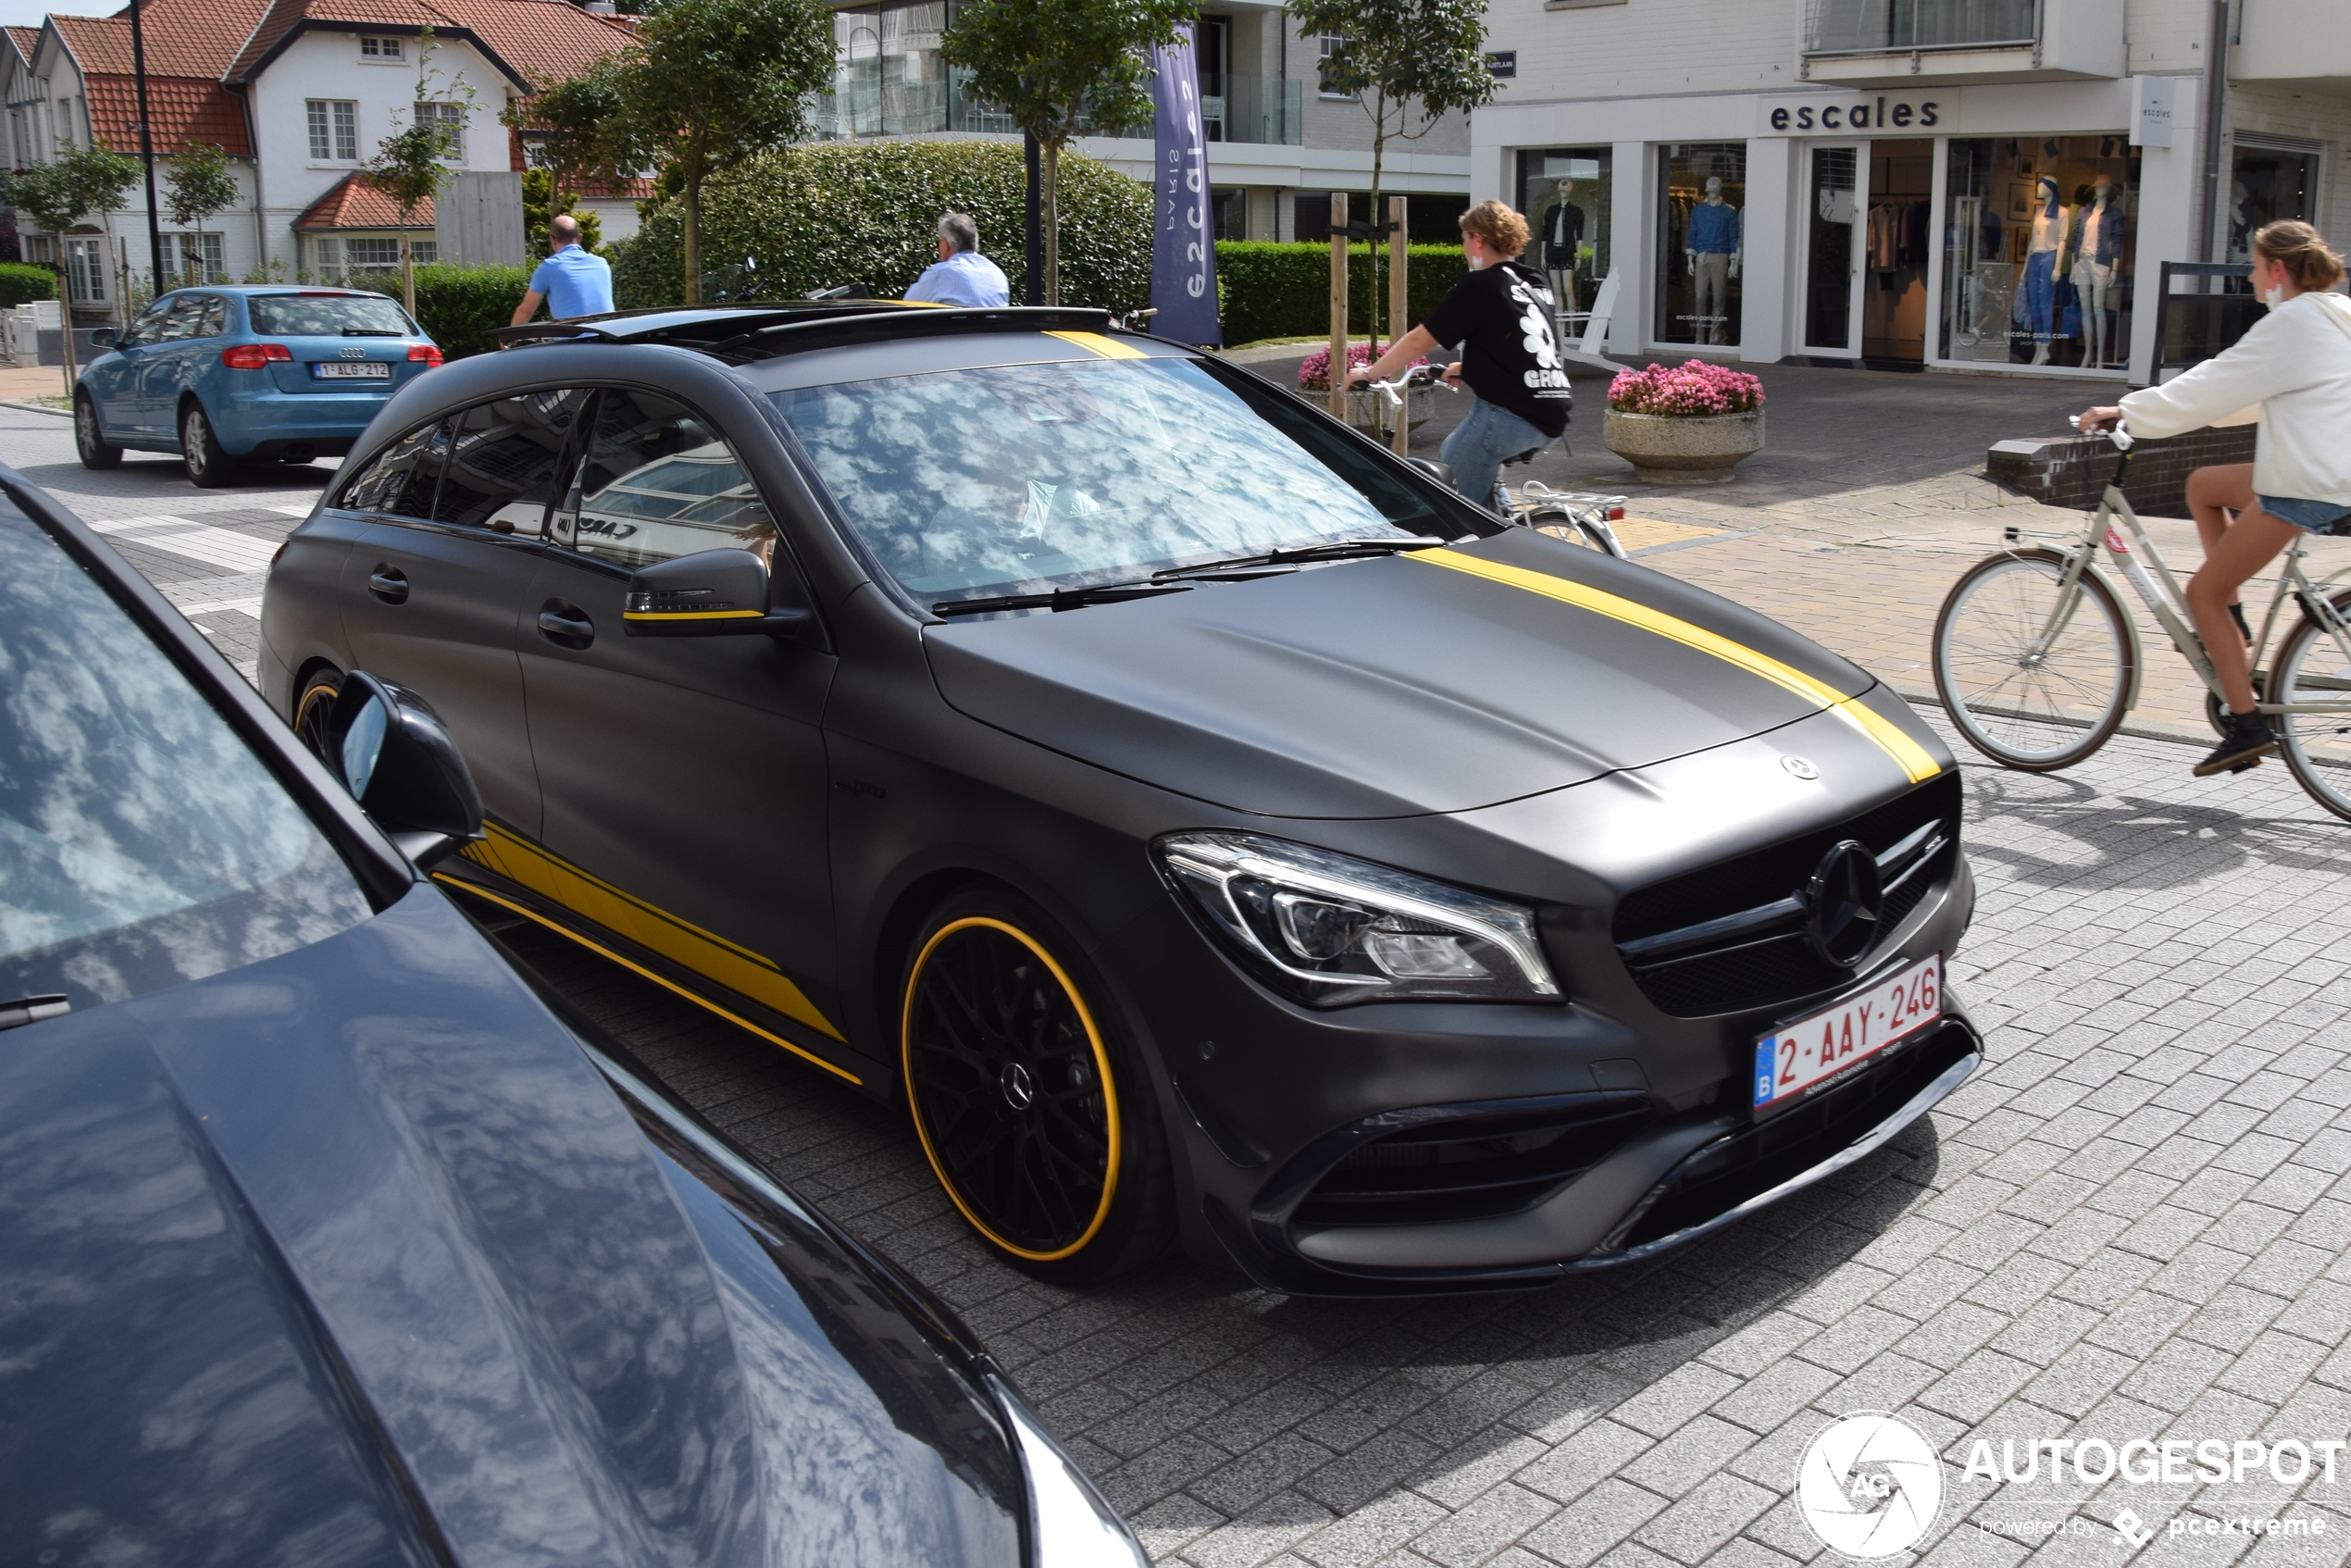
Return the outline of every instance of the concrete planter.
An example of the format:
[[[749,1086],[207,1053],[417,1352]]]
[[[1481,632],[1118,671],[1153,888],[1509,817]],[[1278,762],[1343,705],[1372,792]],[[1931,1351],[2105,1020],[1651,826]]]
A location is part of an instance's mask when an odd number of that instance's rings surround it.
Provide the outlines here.
[[[1739,461],[1763,448],[1763,411],[1701,417],[1680,417],[1635,414],[1610,408],[1605,411],[1603,443],[1633,465],[1636,480],[1662,484],[1726,483]]]

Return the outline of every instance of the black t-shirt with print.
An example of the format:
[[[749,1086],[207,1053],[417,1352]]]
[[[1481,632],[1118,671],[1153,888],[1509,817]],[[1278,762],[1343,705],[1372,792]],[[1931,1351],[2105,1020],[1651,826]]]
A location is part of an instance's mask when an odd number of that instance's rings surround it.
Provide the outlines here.
[[[1478,397],[1512,413],[1555,439],[1568,425],[1573,391],[1558,349],[1554,298],[1542,274],[1515,261],[1468,272],[1422,324],[1441,345],[1462,347],[1462,378]]]

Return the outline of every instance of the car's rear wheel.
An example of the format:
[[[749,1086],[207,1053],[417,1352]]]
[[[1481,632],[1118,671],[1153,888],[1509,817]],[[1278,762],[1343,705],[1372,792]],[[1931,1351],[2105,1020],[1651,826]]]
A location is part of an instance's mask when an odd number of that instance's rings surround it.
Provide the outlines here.
[[[78,391],[74,399],[74,429],[78,457],[84,467],[93,470],[114,469],[121,464],[124,448],[106,443],[93,397],[86,391]]]
[[[300,741],[322,760],[326,760],[326,728],[343,678],[341,672],[330,666],[321,666],[311,674],[302,685],[292,709],[292,727]]]
[[[1061,1284],[1088,1284],[1130,1273],[1161,1255],[1174,1238],[1174,1212],[1165,1138],[1139,1054],[1076,947],[1041,910],[1006,892],[960,894],[933,913],[914,945],[902,992],[902,1063],[912,1114],[926,1154],[948,1196],[994,1251],[1015,1266]]]
[[[184,404],[180,417],[180,451],[191,480],[198,488],[222,488],[235,481],[238,469],[237,460],[224,450],[207,416],[200,404],[191,401]]]

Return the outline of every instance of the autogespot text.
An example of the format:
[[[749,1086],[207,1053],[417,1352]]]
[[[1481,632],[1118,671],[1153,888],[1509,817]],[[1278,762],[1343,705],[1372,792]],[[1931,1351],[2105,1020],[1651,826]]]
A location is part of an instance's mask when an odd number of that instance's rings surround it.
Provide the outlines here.
[[[1990,1439],[1976,1439],[1963,1470],[1963,1480],[1982,1479],[1996,1484],[2024,1485],[2035,1482],[2100,1484],[2118,1478],[2133,1485],[2242,1484],[2262,1480],[2295,1486],[2317,1476],[2326,1485],[2335,1482],[2338,1458],[2351,1442],[2289,1438],[2271,1443],[2246,1439],[2132,1439],[2119,1444],[2096,1438],[2003,1439],[1996,1458]]]

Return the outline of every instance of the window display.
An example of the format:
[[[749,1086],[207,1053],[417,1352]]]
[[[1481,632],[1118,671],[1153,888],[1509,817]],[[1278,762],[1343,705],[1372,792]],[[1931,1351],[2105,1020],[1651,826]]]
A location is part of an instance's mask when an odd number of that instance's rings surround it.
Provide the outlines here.
[[[1954,139],[1949,142],[1941,350],[1945,358],[2075,368],[2119,369],[2128,364],[2139,166],[2138,151],[2121,135]]]
[[[1661,205],[1656,338],[1659,342],[1728,346],[1740,342],[1740,273],[1744,243],[1746,144],[1742,143],[1675,143],[1660,148],[1661,185],[1667,195]]]
[[[1611,180],[1611,148],[1602,146],[1525,151],[1519,154],[1519,209],[1529,221],[1532,237],[1524,262],[1546,272],[1562,315],[1587,312],[1610,266]]]
[[[2232,175],[2226,229],[2226,260],[2236,264],[2250,261],[2250,235],[2268,222],[2291,219],[2314,221],[2320,161],[2318,149],[2240,135],[2236,138],[2232,156]]]

